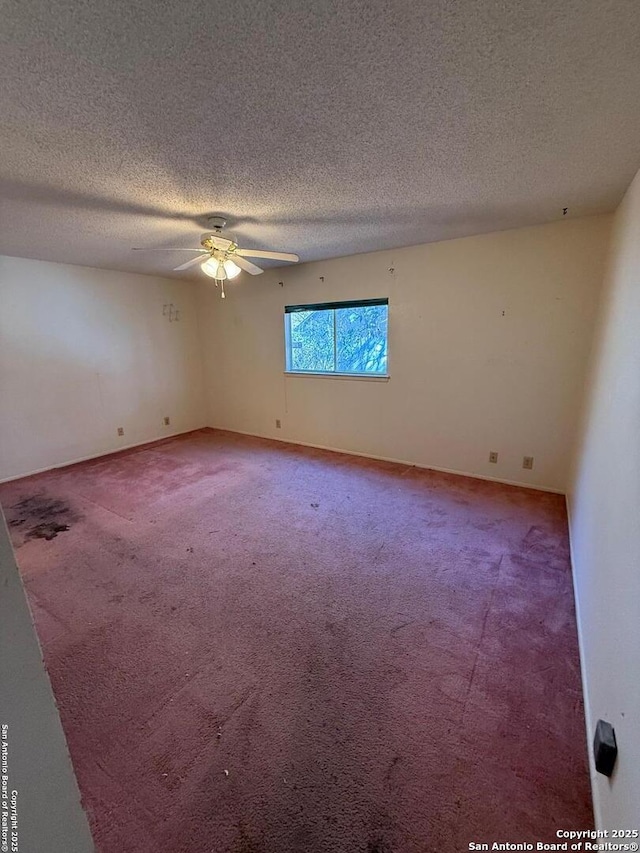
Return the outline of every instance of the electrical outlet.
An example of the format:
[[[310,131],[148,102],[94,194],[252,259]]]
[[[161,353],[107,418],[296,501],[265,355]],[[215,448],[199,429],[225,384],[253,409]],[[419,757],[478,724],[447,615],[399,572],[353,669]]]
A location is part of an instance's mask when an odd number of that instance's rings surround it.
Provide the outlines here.
[[[163,420],[164,420],[164,425],[168,426],[169,424],[170,426],[170,417],[166,416],[165,416]]]
[[[498,461],[498,452],[493,451],[489,453],[489,462],[492,463],[497,463]]]
[[[276,419],[275,425],[276,423],[276,428],[280,429],[281,427],[281,421],[280,419]]]
[[[534,457],[526,456],[524,457],[523,458],[523,466],[522,464],[523,469],[529,469],[529,470],[533,469],[534,461]]]
[[[124,434],[124,428],[122,427],[118,427],[117,430],[117,435],[119,436],[123,436]]]

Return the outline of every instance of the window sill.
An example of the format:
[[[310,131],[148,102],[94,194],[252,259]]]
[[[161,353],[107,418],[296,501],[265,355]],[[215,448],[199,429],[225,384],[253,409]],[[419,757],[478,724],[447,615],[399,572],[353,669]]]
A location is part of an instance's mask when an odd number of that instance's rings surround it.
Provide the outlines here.
[[[355,380],[381,382],[387,382],[390,378],[389,374],[344,373],[312,371],[287,371],[283,372],[286,377],[315,377],[342,380]]]

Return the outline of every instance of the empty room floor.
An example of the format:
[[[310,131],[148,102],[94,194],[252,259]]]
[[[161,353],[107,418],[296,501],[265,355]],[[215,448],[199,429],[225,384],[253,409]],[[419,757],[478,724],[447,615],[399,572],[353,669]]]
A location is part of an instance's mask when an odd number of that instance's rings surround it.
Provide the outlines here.
[[[428,853],[467,850],[470,841],[553,841],[556,828],[590,828],[592,819],[565,507],[561,496],[204,429],[185,436],[2,485],[0,493],[99,853]]]

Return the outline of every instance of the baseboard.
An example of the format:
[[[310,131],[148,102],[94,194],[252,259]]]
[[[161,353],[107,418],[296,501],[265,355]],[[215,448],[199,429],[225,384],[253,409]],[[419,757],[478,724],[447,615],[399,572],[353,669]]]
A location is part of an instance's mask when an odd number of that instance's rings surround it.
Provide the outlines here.
[[[568,525],[570,559],[578,640],[580,666],[585,718],[587,751],[589,767],[593,809],[596,829],[604,829],[601,814],[601,807],[597,783],[597,776],[592,756],[591,747],[592,734],[594,729],[590,707],[588,683],[588,678],[586,668],[579,597],[577,589],[572,536],[572,527],[571,504],[569,495],[565,496]]]
[[[22,479],[39,474],[73,465],[90,460],[118,454],[124,451],[153,444],[179,436],[206,429],[205,425],[163,435],[155,438],[150,438],[143,441],[122,446],[115,449],[107,450],[94,454],[88,455],[52,465],[28,471],[28,472],[4,478],[0,478],[0,484]]]
[[[564,495],[564,491],[559,489],[517,481],[513,481],[459,470],[418,463],[400,458],[388,457],[330,446],[323,445],[264,434],[234,429],[222,426],[212,426],[211,429],[252,437],[264,439],[316,449],[392,463],[461,476],[549,493]]]

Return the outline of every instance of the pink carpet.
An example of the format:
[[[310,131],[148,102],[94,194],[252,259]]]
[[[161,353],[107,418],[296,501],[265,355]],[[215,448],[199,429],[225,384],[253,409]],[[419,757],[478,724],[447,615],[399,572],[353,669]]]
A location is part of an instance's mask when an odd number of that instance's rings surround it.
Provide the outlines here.
[[[554,841],[556,828],[588,829],[592,822],[564,499],[560,496],[212,431],[201,432],[4,485],[0,490],[99,853],[459,853],[472,841]]]

